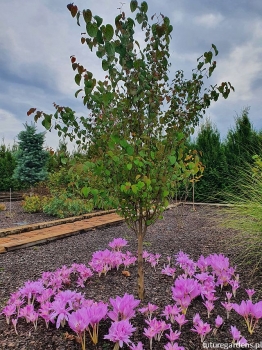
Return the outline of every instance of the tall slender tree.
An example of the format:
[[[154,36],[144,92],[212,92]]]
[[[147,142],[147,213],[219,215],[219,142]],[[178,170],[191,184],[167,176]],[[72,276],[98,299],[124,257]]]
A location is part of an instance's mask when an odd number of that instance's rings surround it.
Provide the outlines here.
[[[261,138],[258,133],[254,129],[252,123],[251,123],[248,115],[249,113],[249,108],[244,108],[240,116],[237,116],[235,120],[235,126],[229,130],[225,142],[225,154],[227,162],[229,178],[228,176],[228,186],[231,191],[237,191],[237,184],[240,179],[242,171],[249,168],[249,165],[253,163],[252,156],[261,152]]]
[[[227,164],[223,145],[220,139],[220,134],[217,128],[211,121],[208,117],[202,124],[193,146],[201,154],[200,158],[205,168],[201,181],[197,182],[195,189],[195,194],[196,200],[201,201],[213,201],[218,200],[223,198],[222,193],[225,187],[225,181],[227,178],[228,173],[227,170]]]
[[[18,135],[18,150],[15,155],[16,161],[16,167],[14,171],[13,178],[18,180],[31,187],[31,192],[34,185],[39,182],[45,180],[48,174],[47,169],[47,161],[50,153],[44,150],[43,146],[45,138],[45,132],[37,133],[35,125],[31,124],[32,125],[24,124],[25,130],[20,132]]]
[[[105,76],[104,80],[97,81],[91,72],[78,63],[75,56],[71,56],[72,68],[76,71],[75,83],[82,86],[75,94],[83,93],[83,101],[90,111],[89,115],[78,119],[72,109],[55,104],[56,111],[54,115],[49,115],[33,108],[28,111],[28,115],[35,112],[35,121],[43,117],[42,123],[48,130],[51,126],[52,118],[56,120],[55,127],[60,134],[68,135],[72,139],[77,138],[77,143],[82,144],[91,143],[93,147],[92,152],[95,161],[91,160],[85,164],[98,178],[103,179],[104,190],[99,194],[115,198],[114,205],[135,233],[138,241],[138,295],[142,299],[144,295],[143,242],[148,226],[157,220],[167,205],[169,196],[184,170],[184,142],[212,101],[216,101],[221,94],[226,99],[232,88],[231,84],[224,82],[219,86],[204,87],[204,80],[211,76],[216,66],[216,61],[212,58],[219,53],[215,45],[198,59],[197,68],[193,71],[191,79],[185,79],[183,71],[177,71],[173,79],[169,79],[170,69],[170,41],[173,28],[168,17],[161,14],[148,19],[148,4],[144,1],[140,4],[135,0],[131,0],[130,5],[131,12],[135,14],[134,18],[128,17],[122,12],[116,16],[114,24],[103,24],[103,18],[93,14],[90,9],[79,11],[76,5],[70,3],[67,7],[79,25],[83,17],[86,34],[82,35],[81,42],[94,52],[101,63]],[[135,40],[135,25],[140,27],[145,36],[143,46]],[[91,189],[94,196],[99,190],[86,188],[83,190],[87,195]],[[189,167],[194,171],[195,163]]]

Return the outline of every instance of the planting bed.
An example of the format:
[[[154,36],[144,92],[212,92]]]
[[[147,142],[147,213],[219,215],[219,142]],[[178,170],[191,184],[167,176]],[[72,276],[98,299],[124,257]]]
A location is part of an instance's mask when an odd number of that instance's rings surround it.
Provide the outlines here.
[[[160,273],[167,261],[167,256],[171,256],[174,266],[174,256],[180,249],[196,261],[202,253],[205,256],[212,253],[223,253],[229,257],[232,267],[238,254],[237,250],[228,245],[228,239],[234,235],[234,231],[219,227],[217,223],[223,219],[222,209],[203,206],[198,207],[193,212],[191,206],[181,206],[164,212],[164,218],[149,228],[145,241],[144,249],[151,253],[158,253],[162,255],[155,271],[147,261],[145,265],[145,277],[146,297],[140,304],[138,308],[142,308],[150,302],[159,306],[153,315],[159,319],[165,305],[173,303],[171,289],[173,278]],[[107,249],[109,244],[114,238],[121,237],[127,240],[129,244],[127,249],[135,255],[137,242],[133,232],[124,224],[95,230],[71,237],[55,241],[42,245],[7,253],[0,255],[0,308],[4,307],[10,295],[20,287],[28,280],[37,280],[44,271],[55,271],[63,265],[70,266],[74,263],[83,263],[88,265],[94,251]],[[57,329],[51,324],[47,330],[43,320],[39,320],[37,330],[33,326],[20,319],[17,326],[17,336],[12,325],[6,325],[5,315],[0,315],[0,349],[40,350],[49,349],[61,350],[66,349],[81,349],[80,344],[76,342],[73,331],[66,325],[63,329]],[[225,321],[215,336],[210,332],[205,339],[206,343],[231,343],[230,325],[236,326],[249,343],[257,343],[262,342],[262,319],[251,337],[242,318],[232,309],[229,320],[226,319],[226,312],[220,303],[225,301],[225,291],[231,291],[230,287],[226,285],[221,292],[218,287],[216,294],[219,298],[215,303],[215,308],[208,320],[206,309],[201,298],[196,298],[189,307],[186,316],[189,321],[184,325],[178,343],[186,349],[198,350],[203,348],[198,334],[191,331],[192,325],[192,317],[198,312],[204,321],[210,323],[213,329],[215,317],[219,314]],[[110,297],[122,296],[127,293],[136,295],[137,271],[135,266],[129,267],[130,277],[125,277],[122,273],[122,265],[119,270],[112,270],[100,277],[96,274],[86,281],[85,288],[78,288],[88,299],[101,300],[108,303]],[[237,272],[240,276],[240,286],[236,293],[236,297],[231,300],[239,304],[242,299],[248,299],[245,289],[253,287],[256,291],[253,297],[254,301],[262,300],[262,276],[258,273],[252,277],[251,271],[237,267]],[[87,336],[86,349],[102,350],[113,349],[114,344],[108,340],[102,339],[108,332],[111,322],[108,318],[100,323],[98,344],[94,347]],[[143,315],[137,312],[136,317],[130,321],[137,328],[131,340],[135,343],[142,341],[145,349],[149,350],[149,341],[143,333],[146,324]],[[158,350],[164,349],[164,346],[168,341],[164,334],[159,343],[153,340],[153,349]],[[179,329],[175,323],[172,330]],[[178,266],[176,276],[181,272]],[[130,349],[125,344],[123,349]]]

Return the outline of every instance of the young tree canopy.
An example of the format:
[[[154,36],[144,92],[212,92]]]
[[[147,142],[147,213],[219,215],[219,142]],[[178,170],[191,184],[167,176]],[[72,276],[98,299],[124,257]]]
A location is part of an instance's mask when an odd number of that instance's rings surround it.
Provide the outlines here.
[[[123,11],[115,17],[114,24],[104,24],[103,19],[88,9],[81,11],[73,3],[67,6],[71,14],[84,29],[81,38],[81,43],[87,46],[101,62],[101,68],[105,73],[104,80],[99,80],[79,62],[75,56],[71,56],[72,69],[76,72],[75,83],[81,87],[76,91],[75,96],[82,95],[84,105],[88,107],[89,115],[77,118],[73,109],[54,104],[56,111],[53,116],[32,108],[28,111],[28,115],[34,113],[35,121],[42,117],[42,124],[49,130],[52,124],[60,135],[69,136],[71,140],[76,139],[76,143],[92,148],[91,159],[86,165],[95,175],[103,180],[103,189],[87,188],[82,189],[87,196],[91,190],[93,195],[97,193],[108,198],[114,198],[113,204],[138,236],[138,293],[141,300],[144,295],[143,242],[148,226],[157,220],[168,204],[168,198],[172,195],[174,188],[183,176],[185,151],[184,146],[185,141],[209,106],[212,101],[217,101],[220,95],[226,99],[233,88],[228,81],[208,88],[204,84],[205,79],[210,77],[216,67],[216,61],[212,59],[218,54],[216,46],[212,44],[211,50],[206,52],[197,59],[197,67],[193,70],[191,79],[185,79],[183,71],[177,71],[174,77],[170,77],[170,41],[173,28],[168,17],[161,14],[148,18],[148,4],[144,1],[139,4],[136,0],[132,0],[129,5],[133,17],[127,17]],[[137,42],[134,30],[144,33],[144,43]],[[191,163],[192,170],[195,174],[196,163]]]

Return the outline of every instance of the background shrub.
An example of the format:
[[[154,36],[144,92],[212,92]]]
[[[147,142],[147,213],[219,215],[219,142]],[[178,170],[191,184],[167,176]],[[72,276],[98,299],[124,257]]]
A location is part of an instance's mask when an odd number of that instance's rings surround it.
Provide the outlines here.
[[[24,201],[22,202],[22,206],[25,212],[31,213],[42,212],[43,212],[43,206],[48,203],[49,199],[47,196],[42,196],[34,195],[32,196],[26,196],[24,197]]]
[[[93,201],[91,200],[85,200],[77,198],[74,199],[69,197],[66,193],[64,193],[59,196],[55,197],[53,197],[44,205],[43,209],[44,213],[61,218],[76,216],[91,212],[93,209]]]

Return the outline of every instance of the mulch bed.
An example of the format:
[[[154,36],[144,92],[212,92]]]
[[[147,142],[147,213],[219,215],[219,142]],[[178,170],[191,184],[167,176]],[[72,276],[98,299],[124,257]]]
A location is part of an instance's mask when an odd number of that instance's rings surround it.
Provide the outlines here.
[[[212,253],[223,253],[230,258],[231,263],[234,267],[238,252],[236,248],[232,249],[229,240],[235,233],[233,230],[222,228],[217,224],[223,219],[224,212],[219,208],[204,206],[197,207],[195,212],[189,205],[167,210],[164,214],[164,219],[160,220],[149,228],[145,241],[144,249],[151,253],[161,253],[161,258],[155,272],[149,263],[145,263],[145,277],[146,297],[138,307],[143,307],[149,302],[160,306],[154,315],[159,318],[165,305],[173,303],[171,289],[173,278],[160,274],[161,270],[167,262],[167,256],[173,256],[181,250],[189,255],[196,261],[202,253],[205,256]],[[88,264],[94,251],[108,249],[108,243],[118,236],[127,239],[129,243],[128,250],[135,254],[137,245],[135,234],[124,224],[91,231],[45,244],[6,253],[0,255],[0,309],[4,306],[11,293],[23,285],[25,281],[39,279],[43,271],[54,271],[64,265],[71,266],[73,262]],[[0,315],[0,349],[41,350],[48,349],[65,350],[76,350],[81,348],[74,338],[67,335],[74,335],[67,325],[64,329],[56,330],[55,324],[46,329],[44,322],[40,320],[36,332],[31,324],[19,320],[17,328],[19,335],[15,334],[13,327],[6,324],[4,315]],[[230,319],[226,321],[226,312],[220,303],[225,300],[225,291],[230,291],[230,287],[225,287],[222,292],[218,291],[216,295],[220,298],[215,302],[216,307],[209,320],[201,298],[197,298],[188,309],[186,318],[190,321],[182,327],[179,344],[187,349],[197,350],[203,348],[198,335],[191,331],[193,314],[199,312],[203,320],[214,326],[214,320],[217,314],[223,317],[225,321],[215,336],[210,333],[206,339],[206,343],[231,343],[230,325],[237,326],[241,333],[249,342],[254,344],[262,341],[262,319],[258,324],[254,334],[250,336],[247,330],[243,319],[235,312],[231,310]],[[88,281],[85,288],[78,288],[87,298],[108,302],[110,297],[122,296],[127,293],[136,295],[137,270],[135,265],[129,269],[130,277],[126,277],[119,271],[110,270],[106,276],[99,277],[95,275]],[[239,303],[242,299],[247,300],[245,289],[252,288],[256,289],[255,300],[262,300],[261,274],[252,275],[252,271],[245,268],[236,268],[240,276],[240,287],[237,291],[236,297],[233,301]],[[104,350],[113,349],[113,343],[103,339],[103,335],[107,334],[110,323],[108,319],[101,322],[99,333],[100,339],[96,348],[89,340],[85,349]],[[138,313],[131,323],[137,328],[132,339],[136,344],[139,340],[143,342],[145,349],[149,349],[149,341],[143,334],[143,330],[146,325],[142,316]],[[159,343],[153,340],[153,350],[163,350],[167,340],[164,335]],[[25,213],[20,219],[18,214],[16,220],[29,220]],[[122,349],[129,349],[126,345]],[[178,329],[174,324],[173,329]]]

